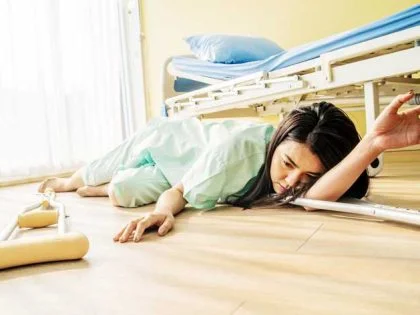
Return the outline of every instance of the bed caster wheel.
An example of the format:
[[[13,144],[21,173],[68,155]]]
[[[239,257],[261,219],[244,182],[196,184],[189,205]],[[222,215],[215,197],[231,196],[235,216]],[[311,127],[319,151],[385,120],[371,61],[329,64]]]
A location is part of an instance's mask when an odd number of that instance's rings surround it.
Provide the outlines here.
[[[369,178],[370,177],[374,177],[382,171],[383,167],[383,154],[381,154],[370,164],[367,170]]]

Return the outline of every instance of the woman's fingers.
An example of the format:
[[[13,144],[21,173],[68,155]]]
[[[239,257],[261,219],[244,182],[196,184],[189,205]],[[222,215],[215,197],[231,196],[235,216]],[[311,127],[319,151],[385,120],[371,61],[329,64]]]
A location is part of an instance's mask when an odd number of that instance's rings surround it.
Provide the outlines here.
[[[153,225],[154,225],[153,221],[151,218],[151,216],[146,216],[148,217],[143,218],[137,225],[136,229],[134,233],[134,237],[133,238],[134,242],[136,242],[140,241],[141,238],[147,228]]]
[[[116,234],[113,239],[115,241],[119,241],[119,239],[125,230],[126,227],[124,227],[121,231]]]
[[[120,232],[119,232],[114,236],[113,240],[115,241],[119,241],[121,237],[129,225],[127,225],[123,227]]]
[[[158,234],[161,236],[165,235],[172,227],[174,219],[172,215],[168,214],[155,213],[151,213],[144,217],[137,225],[136,231],[135,231],[133,240],[136,242],[140,241],[146,229],[150,227],[155,225],[159,226]]]
[[[420,106],[418,106],[414,108],[411,108],[405,111],[406,114],[409,115],[413,115],[417,116],[417,118],[419,118],[418,116],[420,115]]]
[[[414,95],[414,93],[412,90],[407,93],[398,95],[393,99],[388,107],[389,110],[394,113],[397,113],[398,109],[405,103],[409,101]]]
[[[136,228],[140,219],[136,219],[134,220],[133,220],[127,225],[120,238],[119,239],[120,242],[126,242],[129,238],[130,236]]]
[[[165,220],[159,228],[158,230],[158,234],[161,236],[163,236],[167,234],[172,228],[174,223],[174,218],[172,217],[167,216]]]
[[[155,225],[159,226],[158,235],[162,236],[166,235],[173,227],[175,219],[171,214],[154,213],[150,213],[142,218],[133,220],[118,233],[113,237],[114,241],[118,241],[122,243],[127,242],[132,234],[133,236],[133,241],[136,242],[140,241],[145,231],[150,227]]]

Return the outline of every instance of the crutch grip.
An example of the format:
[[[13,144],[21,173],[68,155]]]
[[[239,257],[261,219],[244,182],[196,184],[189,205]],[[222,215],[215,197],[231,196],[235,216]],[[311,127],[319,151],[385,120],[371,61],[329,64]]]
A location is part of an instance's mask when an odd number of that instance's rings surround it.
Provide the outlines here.
[[[58,210],[36,210],[34,211],[18,215],[18,226],[21,228],[38,228],[45,227],[50,225],[57,224],[58,220]]]

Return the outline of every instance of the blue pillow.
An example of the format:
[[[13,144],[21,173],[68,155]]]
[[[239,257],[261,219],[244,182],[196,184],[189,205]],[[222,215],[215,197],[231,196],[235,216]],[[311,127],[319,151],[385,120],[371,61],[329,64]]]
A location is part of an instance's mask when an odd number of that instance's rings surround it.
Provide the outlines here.
[[[284,50],[275,43],[267,39],[259,37],[238,36],[230,35],[220,35],[215,34],[211,35],[196,35],[185,38],[185,40],[189,45],[191,50],[195,56],[199,59],[215,63],[224,63],[229,64],[242,63],[265,59],[273,55],[283,52]]]

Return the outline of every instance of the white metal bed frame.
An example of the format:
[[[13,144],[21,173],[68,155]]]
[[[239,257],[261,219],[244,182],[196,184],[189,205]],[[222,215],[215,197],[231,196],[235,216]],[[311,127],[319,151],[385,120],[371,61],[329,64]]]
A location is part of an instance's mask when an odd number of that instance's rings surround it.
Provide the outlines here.
[[[202,116],[214,113],[231,116],[240,115],[246,112],[248,116],[277,114],[289,111],[295,107],[325,100],[352,109],[356,105],[364,104],[367,131],[369,130],[380,111],[380,106],[389,103],[395,95],[407,92],[410,88],[420,93],[420,77],[416,78],[420,72],[420,26],[411,28],[323,54],[318,58],[314,59],[271,72],[262,71],[249,75],[226,81],[222,81],[191,74],[175,71],[168,60],[165,65],[163,85],[166,109],[169,116]],[[207,87],[173,97],[174,93],[169,91],[175,76],[211,84]],[[378,163],[370,168],[370,175],[374,176],[381,171],[383,162],[381,155]]]
[[[352,103],[364,96],[360,91],[363,85],[387,85],[380,97],[395,94],[390,92],[399,87],[389,87],[389,85],[405,85],[404,92],[408,86],[416,88],[420,84],[420,80],[406,77],[420,71],[420,53],[419,49],[420,37],[420,26],[412,28],[323,54],[318,58],[314,59],[271,72],[262,71],[249,75],[226,81],[204,77],[177,71],[172,67],[169,61],[165,64],[164,79],[164,93],[166,105],[169,115],[196,116],[227,110],[253,106],[261,111],[266,111],[276,103],[275,109],[281,107],[287,101],[280,105],[274,101],[293,98],[294,107],[302,100],[311,98],[318,99],[326,96],[330,99],[342,98],[344,103]],[[171,76],[180,77],[211,84],[210,86],[187,93],[167,98],[172,93],[168,91]],[[266,104],[268,108],[261,109],[260,104]],[[365,91],[366,95],[376,91]]]

